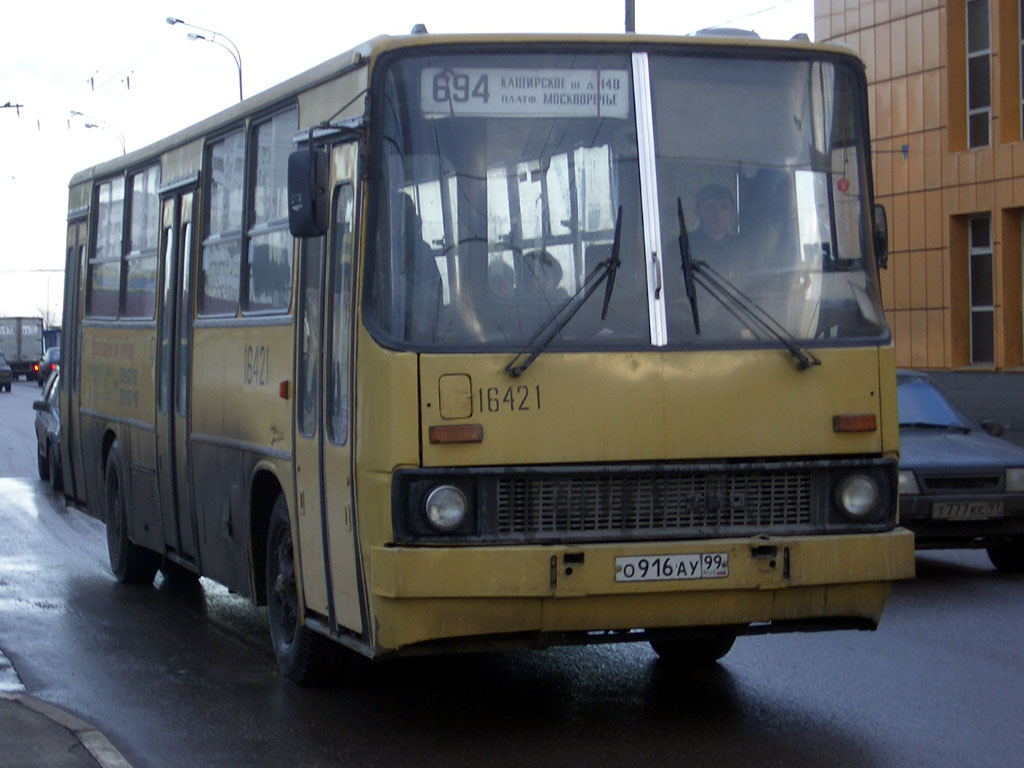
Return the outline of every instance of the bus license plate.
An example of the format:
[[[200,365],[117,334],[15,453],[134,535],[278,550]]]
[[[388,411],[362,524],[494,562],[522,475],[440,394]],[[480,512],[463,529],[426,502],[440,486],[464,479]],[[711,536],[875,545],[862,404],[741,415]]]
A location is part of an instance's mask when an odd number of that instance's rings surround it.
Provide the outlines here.
[[[729,577],[729,564],[728,553],[702,553],[703,554],[659,555],[616,557],[615,562],[615,581],[620,582],[631,582],[685,580]]]
[[[987,520],[993,518],[1002,518],[1004,514],[1004,508],[1002,500],[991,502],[957,502],[935,503],[932,507],[932,519],[951,520]]]

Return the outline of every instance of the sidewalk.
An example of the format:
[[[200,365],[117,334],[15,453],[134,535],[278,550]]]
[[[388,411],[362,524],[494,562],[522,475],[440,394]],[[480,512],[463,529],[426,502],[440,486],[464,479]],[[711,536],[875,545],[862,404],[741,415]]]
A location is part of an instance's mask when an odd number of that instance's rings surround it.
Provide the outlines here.
[[[132,768],[128,762],[103,734],[89,724],[51,704],[26,694],[8,659],[0,651],[0,768]]]

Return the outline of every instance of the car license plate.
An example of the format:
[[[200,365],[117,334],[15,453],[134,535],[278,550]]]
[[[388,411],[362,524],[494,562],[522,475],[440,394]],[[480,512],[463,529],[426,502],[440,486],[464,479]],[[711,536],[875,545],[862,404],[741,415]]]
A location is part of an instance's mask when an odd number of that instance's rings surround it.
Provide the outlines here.
[[[729,577],[729,560],[728,553],[715,553],[660,555],[617,557],[615,561],[615,581],[620,582],[631,582],[685,580]]]
[[[995,501],[991,502],[946,502],[932,504],[932,519],[949,520],[985,520],[993,518],[1000,518],[1004,516],[1004,505],[1002,501]]]

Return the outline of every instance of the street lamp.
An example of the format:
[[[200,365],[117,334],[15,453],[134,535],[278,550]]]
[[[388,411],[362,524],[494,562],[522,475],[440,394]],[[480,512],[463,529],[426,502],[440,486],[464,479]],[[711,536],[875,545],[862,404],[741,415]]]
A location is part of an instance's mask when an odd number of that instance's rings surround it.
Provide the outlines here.
[[[87,116],[80,111],[72,110],[69,117],[82,117],[85,122],[83,124],[85,128],[105,130],[115,135],[119,142],[122,148],[122,155],[126,155],[126,144],[124,134],[115,126],[109,123],[102,121],[94,121],[94,119]],[[70,118],[68,122],[70,129]]]
[[[238,73],[239,101],[243,101],[242,68],[241,53],[232,40],[225,35],[216,31],[191,24],[179,18],[173,17],[166,17],[166,23],[173,26],[179,24],[208,34],[210,36],[189,32],[186,36],[191,40],[199,40],[215,44],[226,50],[232,57],[236,65]]]

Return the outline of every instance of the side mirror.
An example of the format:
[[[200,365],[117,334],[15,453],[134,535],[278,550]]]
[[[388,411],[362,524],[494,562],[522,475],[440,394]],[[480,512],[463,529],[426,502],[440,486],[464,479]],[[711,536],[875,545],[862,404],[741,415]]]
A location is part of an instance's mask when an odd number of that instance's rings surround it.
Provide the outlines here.
[[[329,156],[326,150],[319,150],[311,148],[293,151],[288,158],[288,202],[289,230],[294,237],[312,237],[324,235],[328,229],[329,183]]]
[[[34,411],[43,411],[47,410],[47,404],[45,400],[35,400],[32,406]]]
[[[888,235],[887,218],[885,208],[879,204],[875,204],[873,211],[873,242],[877,265],[879,269],[883,269],[887,268],[888,258]]]

